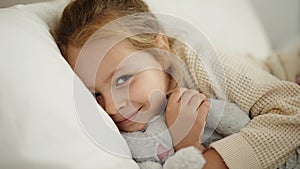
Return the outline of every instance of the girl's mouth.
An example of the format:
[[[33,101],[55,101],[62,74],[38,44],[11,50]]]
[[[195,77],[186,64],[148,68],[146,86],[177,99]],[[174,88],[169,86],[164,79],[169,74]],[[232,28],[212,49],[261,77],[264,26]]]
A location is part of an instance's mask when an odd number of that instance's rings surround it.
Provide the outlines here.
[[[138,113],[141,109],[140,107],[137,111],[131,114],[127,117],[125,117],[119,121],[116,122],[118,126],[122,126],[126,125],[131,122],[133,122],[132,119],[134,119],[134,118]]]

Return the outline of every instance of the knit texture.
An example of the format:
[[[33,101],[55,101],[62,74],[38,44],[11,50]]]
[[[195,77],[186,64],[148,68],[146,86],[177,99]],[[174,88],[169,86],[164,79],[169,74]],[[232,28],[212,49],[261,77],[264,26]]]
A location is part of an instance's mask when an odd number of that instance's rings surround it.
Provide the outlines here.
[[[280,80],[268,73],[244,61],[239,57],[219,52],[217,54],[218,58],[212,58],[212,62],[220,62],[221,68],[215,69],[215,77],[222,77],[223,90],[212,81],[205,63],[201,60],[203,56],[200,57],[190,50],[186,50],[186,55],[181,58],[187,65],[195,82],[201,91],[209,96],[214,95],[218,98],[223,97],[222,92],[224,92],[229,102],[235,103],[250,115],[251,119],[250,123],[238,133],[216,142],[211,145],[222,157],[226,164],[230,168],[241,168],[245,169],[249,168],[276,168],[282,165],[286,161],[288,157],[296,153],[296,149],[300,146],[300,87],[294,83]]]

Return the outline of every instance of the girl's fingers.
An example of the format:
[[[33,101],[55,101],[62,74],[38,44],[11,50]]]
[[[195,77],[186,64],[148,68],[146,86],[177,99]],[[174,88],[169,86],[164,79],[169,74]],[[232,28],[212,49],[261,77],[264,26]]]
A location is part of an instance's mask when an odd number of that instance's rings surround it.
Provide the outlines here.
[[[169,99],[169,102],[174,103],[178,103],[181,99],[182,95],[186,90],[187,92],[187,88],[179,88],[175,90],[171,95]]]
[[[188,106],[195,107],[195,111],[196,110],[199,108],[203,101],[207,100],[206,96],[202,93],[197,92],[197,93],[193,95],[188,104],[190,105]]]
[[[210,102],[208,100],[204,100],[201,104],[198,109],[197,121],[198,121],[198,119],[201,124],[205,124],[206,120],[206,118],[208,114],[210,107]]]
[[[181,99],[181,101],[180,99],[182,105],[189,105],[190,102],[193,96],[198,94],[199,92],[195,90],[187,90],[182,94]]]

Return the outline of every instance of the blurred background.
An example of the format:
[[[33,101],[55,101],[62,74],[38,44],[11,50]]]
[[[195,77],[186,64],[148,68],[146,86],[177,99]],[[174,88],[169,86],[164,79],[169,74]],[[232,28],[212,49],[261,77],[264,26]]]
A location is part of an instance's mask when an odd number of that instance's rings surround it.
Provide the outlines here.
[[[249,0],[257,14],[263,25],[266,32],[271,42],[273,49],[279,49],[287,43],[292,39],[300,35],[300,0]]]
[[[300,37],[300,0],[244,0],[249,2],[249,3],[253,8],[265,31],[271,44],[271,48],[274,50],[279,50],[286,44],[296,37]],[[36,2],[44,0],[0,0],[0,7],[8,7],[17,4],[24,4]]]

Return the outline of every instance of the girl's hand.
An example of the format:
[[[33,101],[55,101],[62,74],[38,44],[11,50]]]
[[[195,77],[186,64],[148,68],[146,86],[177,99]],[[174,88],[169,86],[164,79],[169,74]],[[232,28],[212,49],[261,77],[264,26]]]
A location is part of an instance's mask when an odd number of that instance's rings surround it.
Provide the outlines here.
[[[201,139],[203,132],[205,124],[206,117],[210,108],[210,104],[204,94],[197,92],[199,91],[183,88],[181,88],[172,93],[169,99],[166,110],[166,122],[172,137],[174,149],[176,151],[182,148],[190,146],[194,146],[198,148],[203,151],[206,149],[201,145]]]

